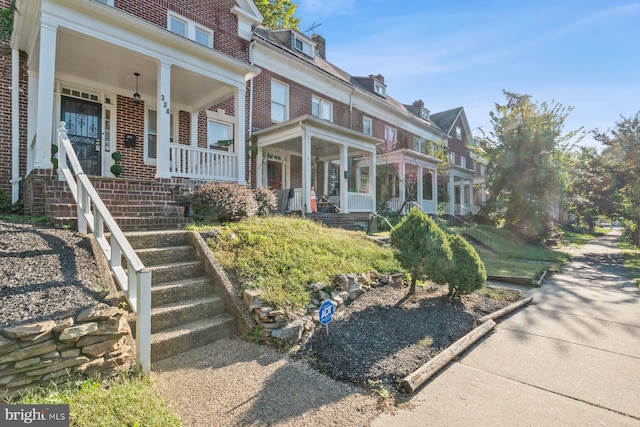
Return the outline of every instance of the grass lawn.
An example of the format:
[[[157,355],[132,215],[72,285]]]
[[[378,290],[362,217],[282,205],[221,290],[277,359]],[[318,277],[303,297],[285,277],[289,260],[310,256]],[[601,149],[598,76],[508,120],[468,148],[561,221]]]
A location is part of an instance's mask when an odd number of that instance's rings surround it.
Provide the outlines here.
[[[329,285],[335,274],[362,273],[373,271],[381,273],[392,273],[402,270],[391,249],[382,247],[371,241],[364,233],[326,227],[306,219],[275,216],[264,218],[253,217],[243,221],[219,226],[195,227],[199,231],[214,230],[218,232],[217,237],[208,239],[208,244],[219,263],[242,287],[263,289],[262,300],[269,304],[296,311],[305,309],[311,301],[311,295],[307,288],[307,283],[322,282]]]
[[[538,244],[525,243],[512,235],[506,230],[484,225],[479,225],[480,230],[492,236],[492,241],[495,252],[475,244],[476,249],[485,265],[488,275],[493,276],[516,277],[523,277],[535,280],[546,270],[559,268],[560,264],[569,259],[570,254],[545,248]]]
[[[146,377],[128,377],[123,375],[114,379],[99,382],[92,379],[76,382],[70,382],[61,386],[52,385],[42,389],[28,392],[19,398],[8,402],[14,404],[69,404],[70,414],[70,425],[87,427],[100,426],[124,426],[169,427],[182,425],[180,418],[169,409],[167,403],[152,390],[152,384],[150,379]]]
[[[639,248],[624,240],[620,240],[619,246],[622,250],[624,258],[624,262],[625,266],[629,269],[629,273],[630,279],[634,281],[640,289],[640,248]]]

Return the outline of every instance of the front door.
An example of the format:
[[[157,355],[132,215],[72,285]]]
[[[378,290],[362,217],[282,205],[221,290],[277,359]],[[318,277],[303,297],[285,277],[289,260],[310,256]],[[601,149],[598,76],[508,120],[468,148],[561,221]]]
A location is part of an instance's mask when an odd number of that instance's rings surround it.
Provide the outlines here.
[[[61,120],[65,122],[69,139],[73,147],[83,171],[88,175],[101,176],[101,116],[102,106],[103,105],[74,98],[63,97],[61,99]]]
[[[267,185],[269,189],[273,190],[277,190],[282,189],[283,163],[277,161],[267,160]]]

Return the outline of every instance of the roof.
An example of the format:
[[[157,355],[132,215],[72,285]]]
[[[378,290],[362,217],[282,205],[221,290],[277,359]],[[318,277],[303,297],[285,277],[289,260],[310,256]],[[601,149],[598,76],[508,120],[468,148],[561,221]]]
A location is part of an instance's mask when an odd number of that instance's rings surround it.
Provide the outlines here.
[[[460,107],[437,113],[433,113],[429,116],[433,122],[448,134],[449,134],[452,128],[458,117],[463,110],[463,107]]]

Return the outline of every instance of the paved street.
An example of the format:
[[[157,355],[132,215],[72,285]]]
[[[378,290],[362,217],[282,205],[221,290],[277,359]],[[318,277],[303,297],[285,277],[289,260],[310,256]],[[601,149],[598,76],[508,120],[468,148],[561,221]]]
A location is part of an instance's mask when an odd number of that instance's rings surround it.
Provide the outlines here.
[[[419,390],[411,401],[411,405],[395,414],[384,414],[374,421],[373,426],[592,426],[640,426],[640,292],[628,278],[616,241],[620,231],[615,231],[581,248],[559,274],[545,281],[544,287],[527,292],[535,298],[533,304],[498,323],[496,331]]]

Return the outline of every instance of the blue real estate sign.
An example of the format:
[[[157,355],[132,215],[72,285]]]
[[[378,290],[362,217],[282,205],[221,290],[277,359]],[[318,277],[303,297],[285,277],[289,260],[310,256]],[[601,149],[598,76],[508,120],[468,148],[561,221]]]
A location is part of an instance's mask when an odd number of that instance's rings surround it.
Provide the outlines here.
[[[330,300],[326,300],[320,305],[319,316],[319,322],[323,325],[327,325],[331,320],[334,313],[335,309],[334,303]]]

